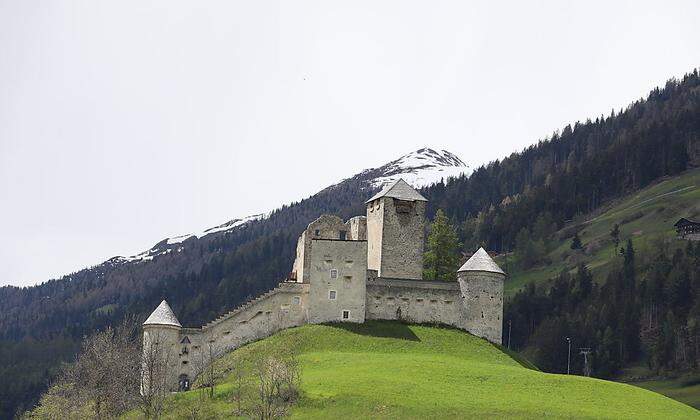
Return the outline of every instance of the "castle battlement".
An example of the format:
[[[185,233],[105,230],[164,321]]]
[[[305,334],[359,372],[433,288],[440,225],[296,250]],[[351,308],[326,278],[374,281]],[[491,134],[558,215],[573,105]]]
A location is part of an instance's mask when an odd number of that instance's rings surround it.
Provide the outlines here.
[[[436,323],[454,326],[495,343],[501,343],[503,306],[503,283],[505,274],[483,249],[479,249],[457,272],[457,283],[422,280],[426,199],[403,180],[399,179],[368,200],[366,216],[356,216],[345,222],[337,216],[323,215],[309,224],[298,240],[296,255],[288,281],[219,317],[200,328],[183,328],[165,300],[144,323],[144,353],[155,343],[169,351],[168,366],[170,388],[174,391],[188,389],[191,380],[204,369],[201,361],[211,356],[217,357],[242,345],[271,335],[280,330],[310,323],[349,322],[363,323],[366,319],[395,320],[418,323]]]

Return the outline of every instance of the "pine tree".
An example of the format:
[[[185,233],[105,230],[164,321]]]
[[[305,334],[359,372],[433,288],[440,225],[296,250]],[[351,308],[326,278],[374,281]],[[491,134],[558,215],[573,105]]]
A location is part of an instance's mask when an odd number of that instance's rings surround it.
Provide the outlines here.
[[[611,228],[610,235],[614,245],[615,252],[618,248],[620,241],[620,234],[619,225],[617,224],[616,223],[612,229]]]
[[[425,253],[424,264],[426,268],[424,274],[424,278],[446,281],[454,281],[459,264],[459,250],[461,246],[455,229],[450,223],[443,211],[440,208],[436,213],[435,217],[430,226],[430,232],[428,237],[427,252]]]
[[[573,238],[572,241],[571,245],[571,249],[576,250],[581,249],[582,247],[582,243],[580,238],[578,235],[578,233],[576,233]]]

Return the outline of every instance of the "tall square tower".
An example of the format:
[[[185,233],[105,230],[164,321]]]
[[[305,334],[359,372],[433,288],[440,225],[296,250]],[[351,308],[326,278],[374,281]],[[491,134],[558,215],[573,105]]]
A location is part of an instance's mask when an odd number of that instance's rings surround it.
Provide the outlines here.
[[[425,220],[425,207],[427,199],[419,193],[403,180],[399,179],[385,188],[366,202],[367,208],[368,269],[376,271],[379,277],[403,279],[421,279],[423,268],[423,253]]]

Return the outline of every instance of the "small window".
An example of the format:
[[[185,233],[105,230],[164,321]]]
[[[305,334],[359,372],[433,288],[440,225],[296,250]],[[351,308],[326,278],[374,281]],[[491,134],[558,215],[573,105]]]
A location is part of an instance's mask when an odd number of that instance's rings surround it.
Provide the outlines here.
[[[320,236],[320,230],[318,229],[316,229],[314,233],[315,236]]]
[[[292,300],[293,304],[296,305],[300,305],[301,300],[300,297],[301,296],[294,296]]]
[[[347,231],[342,230],[340,231],[339,232],[339,239],[342,240],[346,240],[347,232]]]
[[[344,284],[344,288],[348,289],[351,288],[352,284],[352,277],[350,276],[344,276],[343,282]]]
[[[334,290],[330,290],[329,293],[329,300],[336,300],[337,294],[338,293]]]
[[[342,319],[347,320],[345,319],[349,319],[349,317],[350,311],[348,310],[343,310],[342,313]]]
[[[338,275],[338,270],[336,269],[331,269],[330,272],[330,278],[333,279],[337,279]]]
[[[182,365],[187,365],[188,363],[188,361],[184,360],[182,361]]]

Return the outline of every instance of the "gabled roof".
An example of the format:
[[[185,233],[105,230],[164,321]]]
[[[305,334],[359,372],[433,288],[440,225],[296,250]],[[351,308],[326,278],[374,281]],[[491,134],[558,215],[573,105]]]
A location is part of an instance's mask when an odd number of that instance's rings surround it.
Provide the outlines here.
[[[684,226],[691,225],[700,225],[700,222],[693,221],[685,218],[680,218],[674,225],[674,227]]]
[[[367,203],[383,197],[388,197],[408,201],[429,201],[402,179],[398,179],[397,181],[384,187],[381,191],[365,202]]]
[[[493,260],[483,248],[479,248],[464,264],[457,272],[474,271],[479,271],[496,273],[505,275],[505,273]]]
[[[160,304],[151,314],[143,324],[144,325],[167,325],[172,326],[181,327],[181,325],[170,307],[164,299]]]

